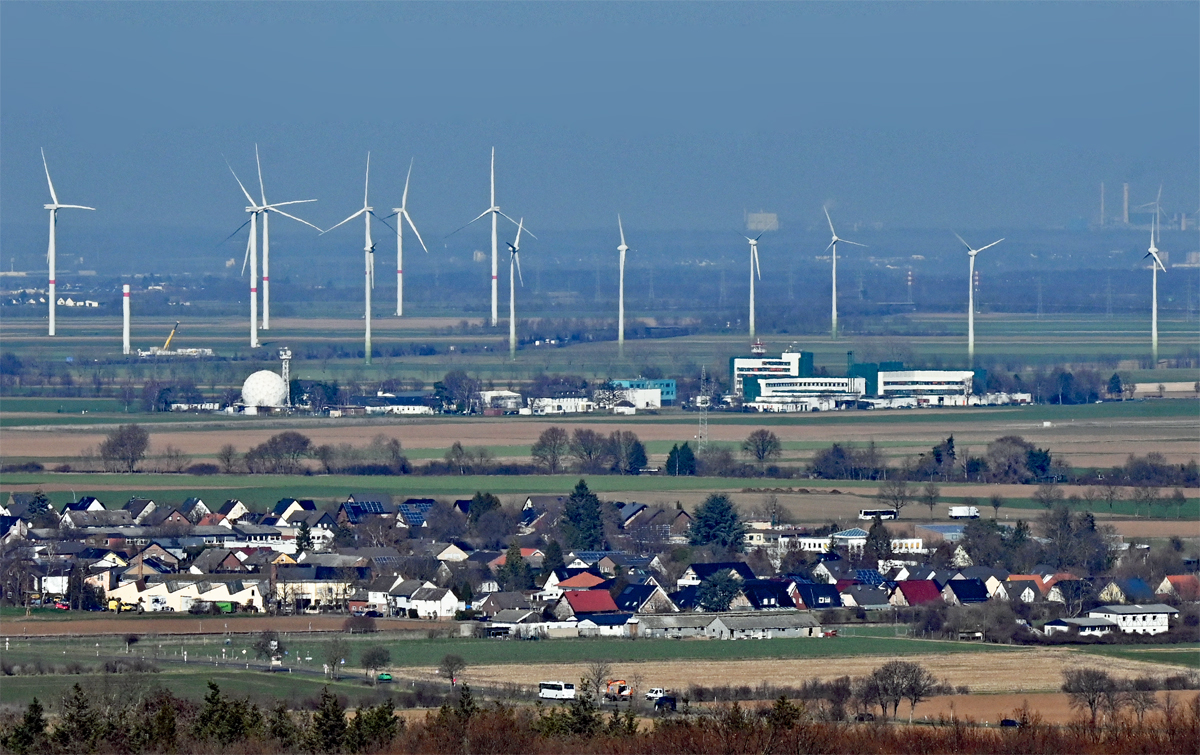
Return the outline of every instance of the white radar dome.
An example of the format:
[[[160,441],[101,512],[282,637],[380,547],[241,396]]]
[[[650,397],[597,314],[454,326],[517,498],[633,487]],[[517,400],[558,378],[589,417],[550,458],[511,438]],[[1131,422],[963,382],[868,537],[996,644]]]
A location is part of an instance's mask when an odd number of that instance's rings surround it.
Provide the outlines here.
[[[246,406],[265,407],[280,407],[285,405],[288,392],[288,387],[280,375],[267,369],[251,374],[243,384],[242,393],[242,401]]]

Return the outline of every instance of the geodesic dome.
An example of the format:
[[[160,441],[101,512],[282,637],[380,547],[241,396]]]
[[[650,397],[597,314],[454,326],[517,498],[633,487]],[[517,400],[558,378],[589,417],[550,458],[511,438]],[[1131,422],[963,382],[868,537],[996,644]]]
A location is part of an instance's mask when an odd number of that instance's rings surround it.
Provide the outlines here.
[[[288,393],[288,387],[280,375],[268,370],[263,370],[254,373],[247,378],[243,385],[242,392],[242,401],[245,406],[266,407],[278,407],[285,406]]]

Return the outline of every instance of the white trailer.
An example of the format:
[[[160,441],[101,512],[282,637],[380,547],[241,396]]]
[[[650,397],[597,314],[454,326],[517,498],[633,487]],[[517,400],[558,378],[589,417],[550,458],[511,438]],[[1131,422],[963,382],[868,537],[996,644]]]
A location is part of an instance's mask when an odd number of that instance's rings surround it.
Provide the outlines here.
[[[954,519],[976,519],[980,516],[978,508],[974,506],[949,506],[949,518]]]

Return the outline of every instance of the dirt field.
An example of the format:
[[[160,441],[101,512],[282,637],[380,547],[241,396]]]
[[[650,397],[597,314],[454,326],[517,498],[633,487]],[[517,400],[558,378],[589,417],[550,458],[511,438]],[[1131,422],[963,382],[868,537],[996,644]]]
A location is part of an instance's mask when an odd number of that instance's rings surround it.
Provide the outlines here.
[[[980,694],[945,696],[933,698],[918,705],[914,713],[914,720],[927,718],[933,720],[943,716],[947,718],[966,718],[982,723],[994,723],[1004,718],[1013,717],[1014,710],[1026,706],[1037,713],[1048,723],[1067,723],[1079,717],[1080,713],[1071,709],[1069,697],[1063,693],[1024,693],[1020,694]],[[1175,700],[1184,704],[1198,693],[1193,691],[1175,692]],[[906,719],[908,714],[908,703],[901,705],[900,716]],[[1162,692],[1157,694],[1161,703],[1166,694]]]
[[[772,429],[783,441],[832,442],[902,441],[934,444],[953,431],[959,448],[971,448],[978,452],[989,442],[1002,435],[1019,434],[1042,447],[1048,447],[1077,466],[1110,466],[1122,463],[1130,453],[1142,453],[1150,447],[1178,464],[1197,458],[1197,430],[1193,419],[1153,418],[1060,422],[1048,428],[1021,418],[1020,413],[991,410],[952,410],[957,418],[969,413],[979,417],[979,422],[947,428],[926,419],[936,412],[932,410],[919,414],[926,421],[813,424],[798,416],[794,424],[772,425]],[[309,436],[315,444],[363,443],[368,437],[379,433],[397,438],[408,448],[449,448],[456,440],[468,445],[531,445],[550,423],[523,419],[442,420],[404,419],[366,425],[350,422],[289,423]],[[241,423],[195,423],[188,427],[149,428],[156,448],[170,444],[198,456],[216,454],[221,446],[231,442],[241,451],[260,443],[283,428],[274,424],[255,427]],[[6,428],[9,447],[19,448],[23,457],[59,458],[74,455],[99,444],[111,428],[44,428]],[[695,429],[687,425],[650,418],[619,423],[621,429],[635,432],[644,441],[677,441],[690,439]],[[710,440],[739,444],[753,427],[715,422],[710,425]],[[565,421],[554,423],[570,431],[588,426],[606,432],[615,429],[613,422]]]
[[[235,618],[215,616],[166,618],[153,618],[144,616],[115,617],[117,616],[66,620],[42,620],[35,618],[6,618],[0,621],[0,634],[28,636],[51,636],[114,635],[135,632],[145,634],[222,634],[228,631],[243,633],[255,633],[270,629],[282,632],[317,632],[340,631],[346,616],[240,616]],[[376,619],[378,627],[385,631],[412,629],[426,631],[435,625],[427,621],[410,621],[395,619]]]
[[[1178,667],[1114,658],[1100,658],[1066,650],[1029,649],[1002,653],[957,653],[942,655],[931,654],[905,657],[928,668],[938,677],[955,686],[967,684],[974,693],[995,693],[1018,694],[1055,691],[1061,686],[1063,669],[1081,666],[1099,667],[1118,677],[1178,673]],[[680,690],[690,685],[757,685],[764,681],[777,685],[794,685],[813,678],[830,679],[846,675],[857,676],[865,675],[892,658],[887,656],[853,656],[855,657],[721,661],[714,662],[672,661],[613,664],[614,677],[627,679],[640,674],[645,689],[656,685]],[[585,674],[585,664],[534,664],[469,667],[462,677],[468,683],[535,685],[542,680],[577,680]],[[396,672],[407,678],[431,680],[438,676],[435,668],[415,668]]]

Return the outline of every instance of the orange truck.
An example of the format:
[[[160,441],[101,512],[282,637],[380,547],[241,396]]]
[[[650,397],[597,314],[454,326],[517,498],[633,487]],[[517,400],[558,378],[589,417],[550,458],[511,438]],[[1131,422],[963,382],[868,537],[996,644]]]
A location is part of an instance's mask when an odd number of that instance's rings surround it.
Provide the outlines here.
[[[627,684],[625,680],[609,680],[604,695],[605,700],[614,702],[627,701],[632,699],[633,691],[631,687]]]

